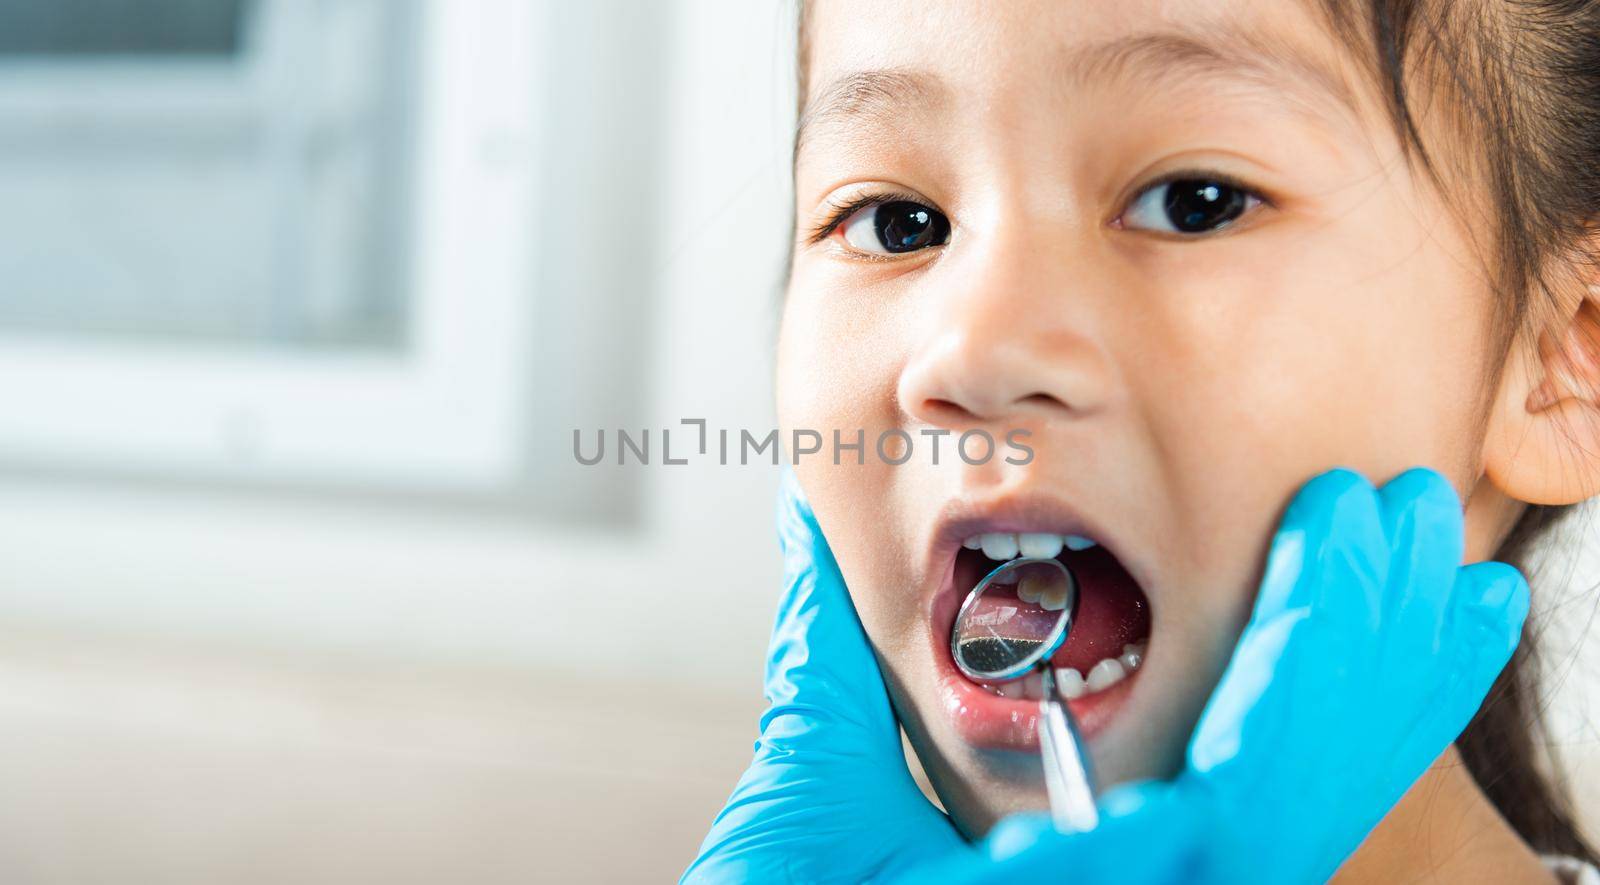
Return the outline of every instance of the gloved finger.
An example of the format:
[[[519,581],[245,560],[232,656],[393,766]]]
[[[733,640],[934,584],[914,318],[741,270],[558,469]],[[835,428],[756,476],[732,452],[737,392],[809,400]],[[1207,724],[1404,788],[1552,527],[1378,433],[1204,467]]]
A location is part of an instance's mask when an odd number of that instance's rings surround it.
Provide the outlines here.
[[[754,757],[712,825],[683,881],[857,881],[865,869],[887,874],[890,866],[923,856],[919,852],[954,852],[965,843],[940,812],[921,795],[905,764],[898,731],[878,669],[837,566],[794,475],[784,473],[776,516],[786,579],[769,647],[765,690],[769,702]]]
[[[1385,530],[1391,545],[1388,587],[1384,601],[1383,618],[1391,649],[1384,671],[1405,661],[1410,655],[1438,653],[1448,599],[1464,554],[1463,516],[1461,503],[1453,487],[1437,472],[1424,468],[1413,468],[1392,479],[1379,491]]]
[[[980,848],[990,861],[1004,861],[1023,853],[1036,845],[1049,834],[1054,832],[1054,826],[1049,816],[1042,813],[1013,814],[997,823],[980,844]]]
[[[769,647],[765,690],[770,706],[762,720],[763,740],[791,748],[802,742],[847,748],[850,753],[867,755],[872,765],[889,758],[904,767],[898,728],[878,665],[855,611],[842,576],[793,471],[783,471],[778,510],[778,526],[785,567],[784,586]]]
[[[1324,520],[1314,531],[1320,542],[1307,576],[1318,585],[1314,615],[1320,626],[1333,628],[1349,639],[1373,637],[1379,627],[1390,566],[1390,546],[1384,530],[1381,504],[1377,491],[1366,478],[1352,471],[1338,468],[1317,478],[1328,480],[1328,497],[1319,514]]]
[[[1458,569],[1449,595],[1439,653],[1447,656],[1448,682],[1439,688],[1420,723],[1397,753],[1388,775],[1390,792],[1398,797],[1450,743],[1458,738],[1481,707],[1517,646],[1529,608],[1528,584],[1515,568],[1500,562],[1483,562]]]
[[[1101,822],[1091,833],[1058,834],[1047,816],[1039,814],[1016,815],[1000,822],[972,855],[936,871],[918,870],[919,881],[1006,883],[1025,881],[1064,881],[1089,885],[1096,883],[1161,882],[1191,881],[1201,854],[1194,849],[1200,833],[1199,818],[1174,800],[1171,786],[1156,781],[1121,785],[1100,798]]]
[[[1381,522],[1372,521],[1377,509],[1371,484],[1361,475],[1341,467],[1315,476],[1299,489],[1285,510],[1273,539],[1248,628],[1269,623],[1286,612],[1308,607],[1316,601],[1333,568],[1359,566],[1361,562],[1375,560],[1386,563],[1387,557],[1379,555],[1377,548],[1382,545]]]
[[[1005,861],[1037,847],[1041,841],[1057,835],[1051,818],[1045,813],[1021,813],[1006,817],[994,826],[979,845],[979,849],[990,861]],[[1124,819],[1137,814],[1147,812],[1171,790],[1170,785],[1155,781],[1138,781],[1118,785],[1096,799],[1102,823]],[[1147,814],[1146,823],[1153,822]]]
[[[1056,835],[1051,817],[1043,813],[1019,813],[1004,818],[992,828],[979,847],[990,860],[1003,861],[1031,849],[1049,835]],[[1153,811],[1173,790],[1169,783],[1152,780],[1121,783],[1097,797],[1096,803],[1102,825],[1142,814],[1147,825],[1154,822]]]
[[[1520,641],[1530,606],[1530,595],[1526,579],[1517,569],[1505,563],[1490,561],[1467,566],[1458,570],[1446,617],[1445,646],[1456,650],[1463,675],[1462,694],[1473,699],[1474,710],[1510,659]]]
[[[1204,710],[1188,748],[1189,768],[1206,773],[1234,758],[1239,749],[1241,733],[1248,719],[1256,730],[1289,727],[1298,684],[1292,666],[1295,660],[1318,660],[1320,649],[1306,649],[1292,660],[1285,655],[1292,636],[1302,646],[1317,645],[1330,651],[1360,627],[1374,627],[1388,558],[1375,491],[1364,478],[1350,470],[1336,469],[1316,476],[1304,485],[1286,509],[1272,543],[1255,607],[1223,675]],[[1279,715],[1255,714],[1270,690],[1275,690],[1282,708]]]

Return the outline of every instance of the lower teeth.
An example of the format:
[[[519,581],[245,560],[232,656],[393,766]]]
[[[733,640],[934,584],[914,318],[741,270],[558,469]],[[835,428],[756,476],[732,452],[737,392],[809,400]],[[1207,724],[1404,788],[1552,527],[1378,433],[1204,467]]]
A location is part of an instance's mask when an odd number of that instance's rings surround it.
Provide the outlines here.
[[[1064,699],[1071,700],[1102,691],[1119,683],[1141,667],[1144,661],[1147,643],[1142,642],[1123,646],[1122,655],[1103,659],[1090,668],[1087,676],[1072,668],[1057,668],[1054,672],[1058,693]],[[979,683],[980,687],[994,695],[1016,700],[1041,700],[1043,696],[1042,675],[1036,670],[1021,678],[1002,683]]]

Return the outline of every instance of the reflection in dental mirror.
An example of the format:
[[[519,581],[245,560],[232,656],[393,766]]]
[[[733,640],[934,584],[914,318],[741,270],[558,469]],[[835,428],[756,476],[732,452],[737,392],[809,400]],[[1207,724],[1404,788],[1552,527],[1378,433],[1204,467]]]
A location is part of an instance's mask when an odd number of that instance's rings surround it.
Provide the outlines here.
[[[1067,567],[1053,558],[1020,558],[1003,563],[976,585],[963,603],[952,628],[951,649],[955,664],[968,677],[982,683],[1018,679],[1037,669],[1041,674],[1043,689],[1037,725],[1045,782],[1055,827],[1065,833],[1092,830],[1098,822],[1093,783],[1082,738],[1070,712],[1056,690],[1050,659],[1064,642],[1071,625],[1078,597],[1077,581]]]
[[[1077,595],[1076,581],[1066,567],[1054,559],[1022,558],[1006,562],[986,576],[967,597],[955,621],[952,637],[952,654],[959,669],[972,680],[1001,681],[1024,676],[1056,651],[1065,639],[1070,626]]]

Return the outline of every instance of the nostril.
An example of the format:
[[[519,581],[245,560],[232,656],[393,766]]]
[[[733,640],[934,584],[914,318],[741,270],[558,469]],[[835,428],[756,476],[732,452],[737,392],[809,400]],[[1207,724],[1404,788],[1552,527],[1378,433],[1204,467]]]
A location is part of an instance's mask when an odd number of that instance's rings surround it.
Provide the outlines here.
[[[1027,405],[1048,408],[1067,408],[1067,404],[1058,398],[1049,394],[1040,392],[1031,394],[1021,399],[1020,403]]]
[[[980,419],[973,412],[953,401],[942,399],[924,399],[921,404],[917,417],[933,425],[947,427],[974,422]]]
[[[1059,398],[1046,393],[1033,393],[1012,402],[1008,408],[981,411],[953,400],[938,398],[927,398],[920,401],[913,413],[913,417],[934,426],[953,428],[967,427],[998,419],[1004,413],[1014,409],[1055,411],[1072,409]]]

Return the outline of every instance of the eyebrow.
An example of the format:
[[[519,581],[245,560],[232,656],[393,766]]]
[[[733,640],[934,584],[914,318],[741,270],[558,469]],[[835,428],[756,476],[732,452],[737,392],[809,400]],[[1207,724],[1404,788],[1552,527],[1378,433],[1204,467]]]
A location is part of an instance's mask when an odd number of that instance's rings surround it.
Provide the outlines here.
[[[932,72],[905,68],[891,68],[848,73],[834,80],[804,107],[797,122],[794,150],[797,157],[813,131],[838,123],[860,121],[869,124],[887,124],[914,113],[923,113],[945,103],[950,95],[944,80]]]
[[[1288,104],[1290,108],[1328,119],[1328,99],[1350,114],[1358,114],[1358,102],[1347,81],[1328,65],[1291,45],[1233,27],[1206,33],[1179,30],[1130,35],[1067,52],[1054,76],[1065,89],[1083,89],[1100,79],[1127,78],[1148,89],[1181,88],[1202,80],[1246,86]],[[909,117],[936,109],[950,100],[949,86],[934,70],[890,68],[851,72],[836,78],[803,108],[798,120],[794,148],[796,158],[815,131],[838,124],[891,126]]]

